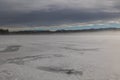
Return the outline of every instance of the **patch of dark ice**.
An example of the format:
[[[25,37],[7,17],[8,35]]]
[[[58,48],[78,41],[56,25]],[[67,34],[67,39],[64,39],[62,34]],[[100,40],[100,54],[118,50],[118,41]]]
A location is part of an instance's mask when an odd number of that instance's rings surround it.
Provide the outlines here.
[[[3,50],[0,51],[1,52],[14,52],[19,50],[21,46],[22,45],[11,45],[9,46],[8,46]]]

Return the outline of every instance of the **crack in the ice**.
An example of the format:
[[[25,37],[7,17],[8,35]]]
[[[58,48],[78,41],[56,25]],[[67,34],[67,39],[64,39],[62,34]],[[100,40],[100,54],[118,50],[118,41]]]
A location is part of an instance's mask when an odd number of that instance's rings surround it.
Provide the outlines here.
[[[31,56],[19,57],[8,59],[7,58],[6,63],[13,63],[21,65],[24,65],[25,62],[32,61],[40,59],[50,58],[61,57],[65,57],[63,55],[57,54],[53,54],[49,55],[39,55]]]
[[[98,48],[81,48],[81,49],[70,47],[61,47],[64,49],[76,51],[98,51],[100,49]]]

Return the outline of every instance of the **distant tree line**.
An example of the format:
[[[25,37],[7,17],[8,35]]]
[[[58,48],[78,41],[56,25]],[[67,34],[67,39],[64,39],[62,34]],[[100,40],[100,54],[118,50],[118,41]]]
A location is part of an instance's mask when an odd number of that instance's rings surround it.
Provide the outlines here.
[[[112,27],[114,28],[107,28],[93,29],[95,28],[81,30],[65,30],[63,29],[54,31],[46,30],[42,31],[36,30],[30,30],[16,31],[11,32],[7,29],[0,29],[0,34],[47,34],[60,33],[69,33],[82,32],[94,32],[101,31],[112,30],[116,30],[114,31],[119,30],[120,32],[120,28],[116,28]]]
[[[9,30],[7,29],[0,29],[0,34],[9,34]]]
[[[120,30],[120,28],[103,28],[97,29],[91,28],[91,29],[77,30],[65,30],[63,29],[54,31],[46,30],[42,31],[36,30],[38,31],[34,30],[30,30],[20,31],[12,32],[12,34],[47,34],[60,33],[69,33],[82,32],[93,32],[102,31],[113,30],[117,31],[115,30]]]

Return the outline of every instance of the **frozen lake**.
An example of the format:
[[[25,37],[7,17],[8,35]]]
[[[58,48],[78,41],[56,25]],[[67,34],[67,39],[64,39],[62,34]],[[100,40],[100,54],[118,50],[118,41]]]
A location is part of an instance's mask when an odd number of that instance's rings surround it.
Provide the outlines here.
[[[64,34],[60,34],[54,35],[56,34],[50,35],[1,35],[0,38],[0,80],[120,80],[120,32],[115,32],[110,31],[106,32],[100,32],[84,33]]]

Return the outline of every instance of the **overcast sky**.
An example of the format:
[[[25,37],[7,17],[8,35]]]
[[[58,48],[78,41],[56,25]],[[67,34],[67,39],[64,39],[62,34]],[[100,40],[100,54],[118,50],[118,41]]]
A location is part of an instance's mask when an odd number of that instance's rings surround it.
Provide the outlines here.
[[[0,0],[0,25],[18,24],[21,25],[28,25],[37,26],[35,25],[44,26],[53,26],[71,24],[87,22],[102,20],[108,20],[119,19],[120,17],[120,0]]]

